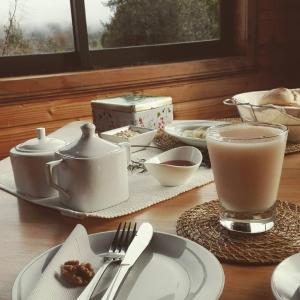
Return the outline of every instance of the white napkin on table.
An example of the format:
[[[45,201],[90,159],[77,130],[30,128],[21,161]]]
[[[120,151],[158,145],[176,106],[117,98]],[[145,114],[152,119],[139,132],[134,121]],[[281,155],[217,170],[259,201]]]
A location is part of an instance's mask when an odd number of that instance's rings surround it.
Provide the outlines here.
[[[64,286],[57,277],[60,273],[60,266],[64,264],[66,261],[73,260],[79,260],[79,262],[90,262],[95,271],[99,268],[103,261],[103,258],[97,256],[91,249],[86,229],[81,225],[77,225],[47,266],[32,292],[30,294],[27,300],[75,300],[79,296],[83,289],[83,287],[75,287],[75,288]]]

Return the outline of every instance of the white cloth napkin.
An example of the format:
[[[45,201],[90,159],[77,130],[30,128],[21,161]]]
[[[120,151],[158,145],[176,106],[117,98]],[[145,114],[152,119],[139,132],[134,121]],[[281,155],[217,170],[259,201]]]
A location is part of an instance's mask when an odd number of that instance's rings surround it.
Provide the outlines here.
[[[91,250],[87,233],[85,229],[82,225],[77,225],[52,259],[46,268],[27,299],[28,300],[73,300],[78,297],[83,289],[83,287],[72,287],[64,286],[58,277],[60,274],[60,266],[64,264],[64,262],[71,260],[78,260],[81,262],[90,262],[96,272],[102,263],[103,259],[99,257]]]
[[[20,198],[38,205],[44,206],[58,210],[63,214],[73,217],[82,218],[87,217],[108,218],[112,218],[121,216],[135,212],[151,206],[158,203],[172,198],[182,193],[207,184],[213,181],[212,169],[200,168],[186,184],[174,187],[162,187],[150,174],[146,173],[141,174],[137,172],[133,173],[129,172],[129,186],[130,196],[128,200],[120,204],[96,212],[88,213],[78,212],[70,209],[64,206],[60,203],[59,198],[43,198],[37,199],[18,194],[16,190],[13,177],[13,173],[11,169],[8,172],[0,174],[0,189],[4,190]],[[71,123],[60,129],[51,135],[52,136],[62,139],[68,142],[80,136],[80,127],[84,122],[80,121]],[[148,149],[134,153],[131,158],[135,160],[146,159],[152,157],[160,152],[160,150],[148,148]]]

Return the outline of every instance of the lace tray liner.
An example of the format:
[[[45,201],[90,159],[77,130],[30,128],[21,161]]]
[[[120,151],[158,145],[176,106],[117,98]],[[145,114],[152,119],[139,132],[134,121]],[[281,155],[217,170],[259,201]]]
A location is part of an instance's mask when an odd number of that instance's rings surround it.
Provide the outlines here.
[[[12,194],[19,198],[38,205],[58,210],[65,215],[78,218],[92,217],[103,218],[113,218],[129,214],[151,206],[158,203],[172,198],[182,193],[207,184],[213,181],[213,175],[211,169],[207,169],[201,167],[188,183],[182,186],[170,187],[163,187],[150,175],[146,172],[140,174],[140,170],[131,172],[129,170],[129,185],[130,195],[129,199],[115,206],[94,212],[86,213],[75,211],[68,208],[61,204],[59,198],[34,198],[18,194],[16,190],[12,169],[10,168],[7,172],[0,174],[0,189]],[[62,139],[68,142],[78,137],[80,133],[79,127],[85,122],[79,121],[77,122],[73,122],[63,127],[52,134],[50,136]],[[160,150],[148,148],[147,150],[143,150],[132,154],[132,160],[147,159],[161,152]]]

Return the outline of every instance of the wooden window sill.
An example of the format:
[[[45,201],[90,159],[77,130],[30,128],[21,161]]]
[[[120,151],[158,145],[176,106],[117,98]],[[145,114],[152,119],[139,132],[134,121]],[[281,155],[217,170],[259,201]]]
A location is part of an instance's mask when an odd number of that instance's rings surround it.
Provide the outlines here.
[[[252,57],[242,56],[227,57],[167,64],[140,66],[98,70],[47,75],[3,78],[0,79],[0,103],[20,100],[55,97],[64,95],[77,94],[117,93],[125,90],[134,92],[154,86],[158,87],[171,84],[182,83],[219,77],[246,71],[253,70],[255,66],[254,61]]]

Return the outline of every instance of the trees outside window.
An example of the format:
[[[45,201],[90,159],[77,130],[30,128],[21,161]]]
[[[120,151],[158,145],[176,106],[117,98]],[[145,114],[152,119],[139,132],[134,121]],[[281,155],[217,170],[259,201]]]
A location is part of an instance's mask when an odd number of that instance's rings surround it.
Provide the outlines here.
[[[52,8],[53,20],[43,22],[41,15],[42,13],[47,14],[47,7],[43,10],[44,2],[33,0],[2,0],[0,4],[0,56],[13,56],[50,53],[57,53],[74,51],[74,41],[71,20],[70,4],[69,0],[63,0],[60,3],[56,0]],[[63,10],[67,13],[64,21],[55,17],[55,10]]]
[[[104,29],[101,40],[103,48],[111,48],[129,46],[149,45],[173,43],[219,39],[220,35],[219,24],[220,20],[219,13],[219,1],[215,0],[157,0],[153,1],[145,0],[109,0],[106,5],[110,8],[113,13],[110,20],[104,24]]]
[[[219,50],[216,42],[222,40],[221,15],[221,0],[54,0],[50,1],[28,0],[2,0],[0,4],[0,66],[3,66],[0,75],[5,73],[5,66],[10,66],[9,75],[20,74],[26,74],[25,65],[32,65],[31,72],[40,73],[75,70],[103,67],[158,63],[167,61],[190,60],[202,58],[207,54],[211,56],[216,55]],[[83,54],[82,49],[87,49]]]

